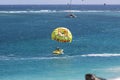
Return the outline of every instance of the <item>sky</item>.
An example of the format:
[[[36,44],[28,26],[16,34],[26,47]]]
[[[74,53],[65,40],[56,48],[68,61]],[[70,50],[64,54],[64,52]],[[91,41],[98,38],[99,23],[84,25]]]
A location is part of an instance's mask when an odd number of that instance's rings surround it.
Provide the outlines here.
[[[66,4],[70,2],[70,0],[0,0],[0,5],[7,5],[7,4],[11,5],[16,4],[38,4],[36,5],[41,4]],[[110,4],[120,4],[120,0],[72,0],[72,4],[105,4],[103,3]]]

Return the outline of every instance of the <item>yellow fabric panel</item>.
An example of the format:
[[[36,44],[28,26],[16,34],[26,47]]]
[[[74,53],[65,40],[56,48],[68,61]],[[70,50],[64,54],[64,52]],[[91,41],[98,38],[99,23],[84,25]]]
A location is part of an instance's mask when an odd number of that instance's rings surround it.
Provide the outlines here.
[[[70,30],[64,27],[59,27],[55,29],[54,29],[51,35],[52,40],[55,40],[59,42],[71,42],[72,40],[72,35],[70,31],[68,31]]]

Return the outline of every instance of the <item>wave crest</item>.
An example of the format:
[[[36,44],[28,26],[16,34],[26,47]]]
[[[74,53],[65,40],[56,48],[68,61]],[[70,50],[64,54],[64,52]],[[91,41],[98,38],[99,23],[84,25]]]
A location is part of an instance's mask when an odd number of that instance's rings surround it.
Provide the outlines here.
[[[119,57],[120,55],[120,54],[114,54],[110,53],[112,54],[106,53],[102,54],[90,54],[80,55],[83,57]]]
[[[44,57],[14,57],[4,56],[0,56],[0,60],[44,60],[57,59],[63,59],[72,58],[74,56],[56,56]]]
[[[111,79],[108,80],[120,80],[120,77],[117,78]]]
[[[111,12],[111,10],[24,10],[22,11],[0,11],[0,13],[50,13],[63,12]],[[114,11],[116,12],[120,12],[120,11]]]
[[[23,57],[9,56],[0,56],[0,60],[43,60],[47,59],[45,60],[52,59],[66,59],[70,58],[83,57],[120,57],[120,54],[114,54],[110,53],[112,54],[108,53],[103,53],[105,54],[92,54],[78,55],[71,55],[73,56],[68,55],[58,56],[54,56],[40,57]]]

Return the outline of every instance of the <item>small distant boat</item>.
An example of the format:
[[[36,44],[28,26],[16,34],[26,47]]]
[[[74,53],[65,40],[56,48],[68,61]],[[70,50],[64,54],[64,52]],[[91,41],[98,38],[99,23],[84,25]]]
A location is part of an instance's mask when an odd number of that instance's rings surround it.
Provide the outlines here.
[[[72,13],[67,16],[70,18],[74,18],[78,17],[74,14]]]
[[[64,54],[63,51],[65,50],[61,49],[59,50],[54,50],[53,53],[55,55],[59,55]]]
[[[67,17],[72,18],[76,18],[77,16],[75,14],[71,13],[71,8],[72,0],[70,0],[69,7],[70,11],[68,15],[67,16]]]

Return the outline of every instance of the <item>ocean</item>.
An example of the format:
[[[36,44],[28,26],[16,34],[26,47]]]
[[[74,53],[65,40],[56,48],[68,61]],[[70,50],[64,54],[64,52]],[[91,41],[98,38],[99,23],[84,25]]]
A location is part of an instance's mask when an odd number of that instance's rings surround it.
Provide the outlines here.
[[[120,5],[105,5],[107,6],[101,5],[72,5],[71,10],[78,18],[67,18],[66,15],[70,12],[67,5],[0,5],[0,80],[85,80],[85,74],[90,73],[100,77],[105,78],[108,80],[120,80],[120,24]],[[51,34],[53,30],[58,27],[65,27],[69,29],[73,35],[73,39],[71,43],[61,43],[51,39]],[[64,49],[64,54],[57,56],[52,54],[53,50],[58,46]]]

